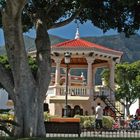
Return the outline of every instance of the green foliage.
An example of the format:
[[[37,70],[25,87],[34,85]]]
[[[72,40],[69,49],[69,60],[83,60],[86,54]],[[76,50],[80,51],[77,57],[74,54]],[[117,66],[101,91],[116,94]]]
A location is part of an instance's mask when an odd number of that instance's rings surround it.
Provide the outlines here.
[[[85,120],[86,117],[79,115],[75,115],[74,118],[80,118],[80,123],[83,124]]]
[[[115,93],[115,97],[117,101],[118,101],[129,111],[130,106],[136,101],[136,99],[140,98],[140,61],[138,61],[131,63],[127,63],[117,64],[115,70],[115,81],[117,85],[117,87]],[[108,79],[109,71],[104,71],[103,76],[107,81],[108,83],[109,77]],[[129,115],[129,112],[126,113]]]
[[[1,65],[5,68],[5,72],[6,71],[10,74],[11,74],[11,70],[10,67],[7,56],[6,55],[2,55],[1,57],[0,55],[0,65]],[[4,88],[2,84],[0,82],[0,88]]]
[[[139,80],[140,74],[140,61],[139,61],[129,64],[128,63],[118,64],[116,68],[116,82],[118,85],[118,87],[116,91],[116,99],[119,100],[126,98],[125,99],[126,101],[130,106],[133,102],[134,104],[135,99],[139,98],[140,96],[140,84]]]
[[[26,31],[30,29],[35,24],[40,20],[43,24],[44,29],[50,30],[49,29],[58,27],[63,26],[67,24],[76,18],[77,19],[82,23],[86,21],[87,20],[91,20],[94,25],[100,28],[105,32],[111,28],[115,29],[120,32],[124,32],[128,35],[133,34],[135,30],[139,29],[140,18],[139,9],[139,5],[138,1],[130,2],[131,1],[126,1],[122,3],[121,1],[116,1],[112,0],[108,1],[104,0],[95,1],[87,0],[86,1],[82,0],[76,0],[78,1],[72,0],[61,0],[57,1],[53,0],[31,0],[33,1],[28,1],[27,5],[24,7],[22,15],[23,31]],[[49,44],[49,39],[45,42],[45,43],[39,40],[39,44],[44,44],[42,45],[38,45],[37,48],[40,51],[44,51],[44,50],[48,51],[47,48],[43,48],[42,46],[47,46],[47,41],[48,41]],[[10,8],[11,4],[12,3],[9,3],[9,7],[5,7],[5,3],[6,3],[10,2],[5,0],[1,7],[4,8]],[[35,77],[37,67],[34,65],[32,70]],[[10,15],[15,15],[12,17],[8,17],[10,22],[10,19],[14,18],[14,19],[19,17],[21,16],[15,16],[16,14],[12,14]],[[17,40],[22,39],[20,35]],[[11,13],[16,13],[12,11],[13,10],[11,7]],[[66,20],[68,21],[66,22],[62,22]],[[43,30],[37,30],[38,31],[36,32],[41,31]],[[37,40],[40,39],[38,36]],[[7,37],[7,42],[9,42],[8,39]],[[20,48],[18,49],[21,53]],[[17,0],[17,6],[18,4],[19,0],[18,2]],[[18,81],[14,81],[15,83]],[[30,63],[34,64],[33,62]],[[19,8],[18,11],[20,11]],[[2,19],[1,17],[0,20]],[[6,64],[5,67],[6,69]]]
[[[103,69],[102,73],[101,71],[101,76],[104,80],[107,86],[109,86],[109,79],[108,81],[109,77],[109,69]]]
[[[92,127],[92,126],[95,122],[95,116],[85,116],[75,115],[74,118],[80,118],[81,127],[87,128],[88,127]]]
[[[14,115],[6,113],[7,114],[0,114],[0,119],[3,120],[14,120]]]
[[[93,1],[86,4],[88,10],[86,11],[86,15],[88,15],[90,20],[92,21],[94,25],[99,27],[99,28],[103,29],[104,32],[111,28],[119,30],[117,31],[120,32],[125,32],[127,35],[132,34],[134,33],[135,29],[138,29],[139,27],[139,21],[138,17],[140,17],[140,14],[137,13],[140,6],[138,2],[139,1],[130,1],[132,2],[125,0],[124,2],[120,1],[112,1],[114,0],[108,1],[101,0],[99,1]],[[91,8],[92,7],[94,8]]]
[[[7,56],[5,55],[1,55],[0,58],[0,64],[1,64],[7,69],[5,70],[10,70],[10,67]]]
[[[108,116],[104,116],[103,119],[103,125],[106,129],[107,128],[111,129],[114,123],[114,119],[112,117]]]
[[[136,100],[136,99],[140,97],[140,81],[139,83],[140,77],[140,61],[138,61],[134,62],[129,64],[129,63],[118,64],[116,67],[116,82],[118,86],[118,88],[116,90],[116,100],[118,100],[128,111],[127,110],[127,115],[131,114],[129,112],[130,105],[131,106]]]
[[[90,120],[85,120],[83,123],[83,127],[86,128],[88,128],[92,126],[92,124]]]
[[[0,0],[0,10],[3,6],[3,9],[6,5],[6,4],[5,0]],[[0,11],[0,27],[2,27],[2,15]]]
[[[28,2],[24,8],[23,11],[22,15],[23,31],[27,31],[32,28],[34,24],[33,23],[32,21],[34,21],[39,17],[44,20],[45,20],[47,25],[48,29],[51,29],[55,23],[61,22],[67,19],[71,18],[71,16],[83,23],[89,20],[96,26],[100,28],[105,32],[111,28],[116,30],[119,32],[125,32],[127,36],[131,35],[136,32],[135,31],[139,29],[140,23],[140,15],[139,11],[140,7],[140,4],[138,0],[133,1],[131,0],[116,1],[112,0],[109,1],[105,0],[96,1],[86,0],[87,1],[81,0],[76,0],[78,1],[72,0],[59,0],[58,2],[53,0],[38,0],[34,1],[28,1]],[[6,6],[6,2],[5,0],[1,0],[0,3],[1,7],[5,7]],[[0,25],[2,25],[1,16],[0,14]],[[80,14],[76,16],[76,14],[80,9]]]
[[[28,57],[28,62],[31,69],[32,73],[34,76],[35,78],[36,76],[37,71],[38,67],[37,64],[36,59],[32,58],[33,57]]]
[[[48,112],[44,112],[44,119],[45,121],[49,121],[51,116],[50,115]]]
[[[14,115],[10,114],[6,113],[8,114],[0,114],[0,130],[4,131],[6,133],[10,136],[13,136],[13,126],[19,127],[19,126],[14,120]]]
[[[47,112],[44,112],[44,120],[47,121],[48,121],[52,118],[59,118],[60,116],[55,115],[51,115]]]
[[[32,72],[35,76],[36,73],[38,68],[37,64],[36,59],[32,58],[33,57],[28,57],[28,62]],[[2,64],[7,70],[11,70],[10,67],[7,57],[8,56],[2,56],[4,55],[0,56],[0,64]]]
[[[95,116],[94,115],[92,116],[84,116],[77,115],[73,116],[76,118],[80,118],[80,122],[82,127],[87,128],[96,126],[95,125]],[[103,127],[106,128],[111,129],[114,123],[114,119],[112,117],[108,116],[103,116]]]
[[[9,64],[8,59],[6,55],[0,55],[0,63],[5,69],[10,75],[11,73],[11,69]],[[37,70],[38,68],[37,63],[35,59],[31,57],[29,57],[28,60],[29,65],[31,69],[32,73],[34,76],[35,78],[36,76]],[[0,88],[4,88],[1,84],[0,82]]]

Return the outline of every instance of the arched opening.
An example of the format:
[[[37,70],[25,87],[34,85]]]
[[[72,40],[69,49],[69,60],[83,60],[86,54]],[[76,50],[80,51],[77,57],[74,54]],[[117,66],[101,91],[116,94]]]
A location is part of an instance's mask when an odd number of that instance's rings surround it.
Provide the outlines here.
[[[74,115],[83,115],[83,109],[80,109],[82,108],[78,105],[75,105],[74,108]]]
[[[48,103],[44,103],[44,112],[49,112],[49,107]]]

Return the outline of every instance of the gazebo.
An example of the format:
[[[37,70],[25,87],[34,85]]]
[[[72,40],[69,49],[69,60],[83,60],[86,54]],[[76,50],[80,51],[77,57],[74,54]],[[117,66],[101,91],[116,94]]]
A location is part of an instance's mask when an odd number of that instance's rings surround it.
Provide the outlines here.
[[[72,115],[76,113],[76,109],[82,112],[80,113],[84,115],[84,112],[89,114],[93,114],[96,103],[99,99],[96,101],[94,98],[99,95],[97,94],[95,88],[95,74],[98,68],[102,68],[106,67],[109,68],[110,73],[110,77],[109,81],[111,90],[114,91],[115,86],[114,79],[114,74],[115,64],[120,62],[121,57],[123,53],[103,46],[80,39],[79,35],[78,28],[77,29],[75,39],[66,41],[52,46],[51,55],[52,53],[52,66],[56,67],[55,72],[54,90],[54,94],[53,96],[49,96],[49,100],[50,108],[52,103],[53,105],[54,110],[53,114],[63,115],[63,111],[65,104],[65,84],[63,85],[60,84],[61,74],[60,69],[62,68],[66,68],[65,60],[64,62],[65,57],[65,53],[70,52],[71,56],[69,67],[69,73],[72,68],[73,69],[87,69],[87,82],[86,86],[85,83],[80,85],[75,84],[75,85],[71,83],[72,78],[74,79],[75,77],[75,81],[78,77],[80,82],[80,77],[72,76],[69,74],[69,79],[68,98],[68,102],[69,108],[74,111],[72,111]],[[114,96],[114,92],[109,92],[109,89],[107,92],[109,100],[113,103],[115,102]],[[82,75],[81,78],[82,82],[84,79]]]
[[[120,62],[121,57],[123,53],[122,52],[111,49],[104,46],[89,42],[80,38],[79,36],[78,27],[75,38],[75,39],[56,44],[51,47],[51,52],[52,66],[55,67],[55,74],[52,74],[52,81],[49,87],[49,89],[47,93],[47,97],[45,102],[49,105],[50,114],[55,115],[64,115],[65,101],[66,84],[65,71],[66,71],[65,56],[66,53],[70,53],[71,56],[69,66],[68,64],[69,68],[68,81],[69,79],[68,88],[68,98],[67,96],[68,104],[69,116],[73,116],[76,114],[87,114],[91,115],[94,114],[94,109],[96,106],[96,102],[101,101],[103,106],[105,107],[106,105],[100,98],[96,98],[99,96],[99,92],[96,91],[95,86],[95,74],[98,68],[108,68],[110,72],[110,79],[109,77],[110,88],[106,89],[103,90],[104,94],[106,93],[107,96],[109,101],[113,103],[115,102],[114,93],[115,84],[114,81],[114,74],[115,64]],[[80,76],[74,75],[70,75],[71,68],[72,69],[87,69],[87,78],[85,81],[85,77],[83,74]],[[64,72],[62,75],[62,70],[64,70]],[[111,92],[109,92],[109,89],[111,89]]]

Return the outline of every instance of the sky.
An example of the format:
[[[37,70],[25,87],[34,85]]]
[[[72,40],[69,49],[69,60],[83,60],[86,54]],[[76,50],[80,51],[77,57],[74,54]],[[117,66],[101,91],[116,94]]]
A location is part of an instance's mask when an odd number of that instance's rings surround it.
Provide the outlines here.
[[[117,32],[113,30],[110,30],[104,34],[103,34],[102,30],[94,26],[93,25],[93,24],[88,21],[89,22],[87,22],[83,24],[79,24],[79,29],[80,37],[92,36],[96,36],[111,35],[117,34]],[[74,39],[77,26],[77,24],[73,22],[65,26],[58,28],[50,30],[49,31],[50,34],[58,36],[63,38],[70,39]],[[3,33],[2,29],[0,29],[0,46],[4,45],[4,40]],[[24,34],[33,38],[35,38],[35,30],[30,30],[29,32],[25,33]]]

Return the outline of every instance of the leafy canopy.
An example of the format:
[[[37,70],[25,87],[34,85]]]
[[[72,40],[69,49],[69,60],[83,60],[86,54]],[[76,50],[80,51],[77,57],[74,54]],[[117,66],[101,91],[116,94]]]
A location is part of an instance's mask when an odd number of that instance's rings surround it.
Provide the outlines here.
[[[28,2],[25,7],[22,14],[23,31],[27,31],[34,26],[33,22],[39,17],[43,17],[41,18],[46,21],[47,27],[49,29],[50,29],[63,26],[67,24],[73,20],[74,19],[78,19],[81,23],[85,22],[89,20],[96,26],[100,28],[105,32],[111,28],[118,31],[119,32],[125,32],[127,36],[128,35],[135,33],[135,31],[139,29],[140,25],[140,1],[138,0],[100,0],[96,1],[86,0],[47,0],[28,0]],[[0,0],[0,5],[4,7],[5,5],[5,0]],[[2,27],[1,18],[1,14],[0,17],[0,24]]]
[[[140,76],[140,61],[135,62],[130,64],[126,63],[122,64],[118,64],[116,68],[116,82],[118,85],[119,86],[116,91],[116,97],[119,101],[120,100],[125,98],[126,102],[129,102],[127,103],[132,104],[135,100],[136,99],[140,97],[140,80],[139,82]]]
[[[126,109],[128,114],[130,113],[129,110],[130,106],[136,101],[136,99],[140,98],[140,61],[137,61],[130,64],[128,63],[117,64],[115,70],[115,81],[117,86],[116,87],[115,92],[115,96],[116,100],[120,102]],[[109,71],[110,70],[106,69],[102,72],[102,76],[107,84],[108,86],[109,84]]]
[[[12,75],[11,70],[8,60],[7,56],[4,55],[0,55],[0,65],[2,65],[9,74],[10,72],[11,77]],[[37,63],[35,59],[31,57],[28,57],[28,62],[31,69],[32,73],[36,79],[37,68],[38,69]],[[0,88],[4,88],[1,84],[0,82]]]

